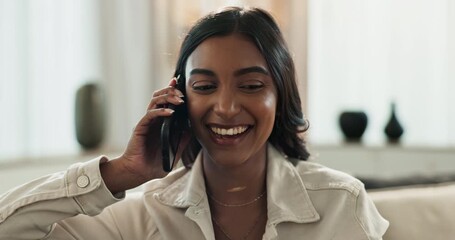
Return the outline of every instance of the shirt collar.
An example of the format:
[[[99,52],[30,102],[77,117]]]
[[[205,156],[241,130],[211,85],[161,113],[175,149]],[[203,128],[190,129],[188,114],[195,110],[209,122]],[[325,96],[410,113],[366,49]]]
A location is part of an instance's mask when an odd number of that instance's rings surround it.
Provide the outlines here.
[[[286,157],[275,148],[270,143],[268,149],[267,184],[268,217],[270,222],[278,225],[278,223],[287,221],[301,223],[305,223],[318,221],[320,219],[319,215],[315,209],[300,175],[296,167],[292,165],[291,161],[287,160]]]
[[[168,179],[172,183],[166,187],[156,195],[156,198],[162,203],[169,206],[181,208],[186,208],[192,206],[196,206],[200,204],[205,198],[206,201],[206,192],[205,183],[201,160],[201,151],[196,158],[195,161],[190,170],[182,167],[172,172],[161,181],[167,181],[163,183],[165,186]],[[152,189],[146,189],[147,191]]]
[[[276,224],[287,221],[301,223],[315,222],[320,219],[319,215],[313,205],[303,182],[297,169],[279,151],[269,144],[268,148],[267,183],[268,218],[271,223]],[[163,181],[169,180],[172,183],[166,187],[156,195],[157,199],[164,204],[172,207],[185,208],[201,205],[202,203],[208,207],[208,203],[201,160],[201,153],[199,153],[191,170],[180,168],[162,180]]]

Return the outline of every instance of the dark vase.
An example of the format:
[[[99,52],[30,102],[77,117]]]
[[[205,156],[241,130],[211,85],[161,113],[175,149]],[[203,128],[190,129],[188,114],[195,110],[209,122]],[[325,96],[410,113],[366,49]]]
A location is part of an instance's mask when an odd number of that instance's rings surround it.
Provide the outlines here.
[[[387,140],[391,143],[398,143],[401,137],[404,132],[404,130],[398,119],[396,115],[396,107],[395,103],[391,103],[391,115],[389,120],[384,129],[384,131],[387,137]]]
[[[351,142],[360,142],[361,138],[365,131],[367,126],[368,120],[367,115],[362,111],[345,111],[340,114],[339,119],[339,125],[344,135],[346,141]]]
[[[94,149],[100,146],[104,138],[105,120],[105,110],[104,95],[100,85],[93,83],[89,83],[82,86],[77,90],[75,102],[75,127],[77,140],[83,149],[88,150]]]

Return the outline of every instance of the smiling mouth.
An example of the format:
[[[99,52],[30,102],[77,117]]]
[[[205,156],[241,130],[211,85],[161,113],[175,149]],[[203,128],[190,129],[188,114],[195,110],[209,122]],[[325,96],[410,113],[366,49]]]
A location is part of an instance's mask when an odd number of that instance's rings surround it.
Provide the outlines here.
[[[209,127],[211,131],[215,134],[219,136],[226,137],[235,137],[244,133],[250,128],[248,125],[243,125],[245,126],[240,126],[229,128],[225,128],[215,127],[213,126]]]

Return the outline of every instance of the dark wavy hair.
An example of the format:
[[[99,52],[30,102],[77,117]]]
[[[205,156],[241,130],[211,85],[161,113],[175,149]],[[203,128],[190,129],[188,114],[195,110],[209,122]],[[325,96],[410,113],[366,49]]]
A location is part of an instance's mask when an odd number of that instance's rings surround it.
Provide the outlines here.
[[[309,125],[304,116],[301,107],[301,102],[296,82],[295,70],[293,61],[278,25],[269,13],[258,8],[227,7],[218,12],[212,13],[200,19],[189,31],[182,43],[176,66],[174,76],[180,76],[177,87],[185,94],[185,71],[186,63],[191,53],[206,39],[215,36],[225,36],[236,33],[242,34],[249,37],[256,45],[266,60],[277,90],[278,98],[275,122],[272,132],[268,140],[271,144],[290,158],[302,160],[307,160],[309,155],[301,134],[307,130]],[[182,160],[185,166],[190,167],[201,147],[194,135],[182,155]],[[180,105],[175,111],[177,125],[188,125],[186,106]],[[175,139],[171,144],[175,147],[179,139]]]

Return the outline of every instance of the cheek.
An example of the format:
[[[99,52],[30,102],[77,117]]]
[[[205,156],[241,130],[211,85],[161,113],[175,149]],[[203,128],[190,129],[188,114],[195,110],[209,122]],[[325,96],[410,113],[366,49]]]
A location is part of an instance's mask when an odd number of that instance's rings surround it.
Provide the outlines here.
[[[192,97],[191,94],[188,94],[187,97],[188,116],[191,122],[194,123],[198,122],[203,116],[204,114],[204,109],[205,105],[200,99]],[[195,127],[195,124],[192,124],[193,127]]]
[[[273,112],[273,115],[275,115],[277,106],[277,97],[276,90],[272,90],[274,91],[271,91],[267,94],[264,97],[262,103],[263,101],[264,108],[268,109],[269,112]]]
[[[256,114],[259,118],[260,121],[262,119],[263,124],[267,126],[267,128],[273,128],[275,118],[277,103],[277,98],[275,93],[270,93],[266,95],[259,101],[254,101],[255,103],[252,109],[256,109]],[[261,104],[256,104],[259,102]]]
[[[268,109],[271,112],[275,113],[276,111],[277,102],[277,98],[276,98],[275,94],[271,94],[265,98],[263,102],[264,106],[264,108]]]

